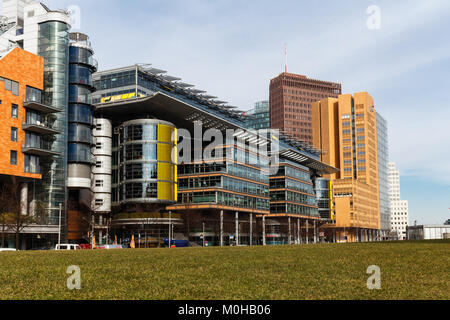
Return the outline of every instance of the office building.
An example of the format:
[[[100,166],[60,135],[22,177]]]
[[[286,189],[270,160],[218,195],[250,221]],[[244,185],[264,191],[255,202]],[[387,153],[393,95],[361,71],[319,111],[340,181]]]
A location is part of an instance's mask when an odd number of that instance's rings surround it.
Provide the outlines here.
[[[245,119],[241,112],[201,90],[149,65],[137,65],[94,73],[94,85],[97,90],[92,96],[96,107],[95,118],[109,121],[112,125],[112,182],[111,186],[112,200],[110,233],[126,244],[133,235],[140,236],[142,246],[160,246],[162,239],[169,237],[188,240],[199,245],[218,245],[291,243],[298,242],[309,234],[312,242],[317,231],[319,216],[314,191],[315,178],[324,173],[336,172],[335,168],[321,163],[318,151],[284,135],[279,137],[279,150],[272,149],[280,159],[280,170],[270,176],[269,169],[263,164],[269,162],[269,156],[257,152],[250,145],[262,147],[272,143],[267,134],[248,132]],[[171,149],[188,141],[195,145],[192,155],[208,146],[198,138],[188,139],[200,133],[201,137],[207,129],[217,129],[225,135],[227,129],[235,132],[233,137],[214,147],[215,159],[191,160],[175,163],[170,157]],[[170,140],[171,133],[185,130],[180,141]],[[304,232],[307,225],[310,233]]]
[[[409,224],[409,215],[408,200],[401,200],[400,185],[400,172],[396,168],[395,163],[391,162],[389,165],[388,177],[389,187],[389,194],[391,217],[391,230],[396,236],[395,240],[407,240],[407,227]]]
[[[282,73],[270,81],[270,117],[271,127],[282,131],[299,140],[312,144],[313,142],[312,117],[312,103],[330,97],[337,98],[341,91],[341,84],[306,78],[306,76],[289,73]]]
[[[437,240],[450,239],[450,225],[421,225],[419,226],[406,226],[407,234],[407,240]]]
[[[246,126],[250,129],[258,130],[265,129],[270,129],[270,110],[269,101],[262,101],[255,103],[254,109],[250,110],[246,115]]]
[[[312,116],[313,120],[314,146],[322,151],[321,160],[326,163],[339,169],[338,173],[324,176],[332,182],[334,204],[334,221],[324,226],[328,231],[328,237],[338,242],[371,241],[379,239],[381,224],[380,217],[379,190],[377,116],[372,97],[366,92],[342,95],[337,98],[328,98],[313,104]]]
[[[388,240],[391,229],[391,215],[390,211],[389,188],[388,174],[389,152],[388,136],[387,121],[377,112],[377,123],[378,145],[378,159],[379,181],[379,190],[380,212],[381,234],[382,240]]]

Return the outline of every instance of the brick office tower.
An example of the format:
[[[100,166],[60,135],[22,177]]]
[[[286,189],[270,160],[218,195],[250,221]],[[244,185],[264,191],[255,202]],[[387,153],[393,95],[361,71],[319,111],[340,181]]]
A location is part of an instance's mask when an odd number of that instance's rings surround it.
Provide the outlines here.
[[[310,79],[305,76],[285,72],[270,81],[270,115],[271,127],[274,129],[279,129],[296,138],[312,145],[313,141],[312,124],[312,103],[330,97],[336,98],[342,93],[341,84],[336,83]]]

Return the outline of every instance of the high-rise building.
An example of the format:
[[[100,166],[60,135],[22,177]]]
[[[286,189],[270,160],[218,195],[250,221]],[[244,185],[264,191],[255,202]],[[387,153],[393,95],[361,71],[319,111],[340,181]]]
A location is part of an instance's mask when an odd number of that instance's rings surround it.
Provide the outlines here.
[[[0,57],[8,53],[14,48],[20,48],[43,58],[43,87],[39,102],[46,107],[39,111],[46,113],[45,120],[42,114],[40,122],[44,122],[54,130],[53,134],[47,134],[37,137],[35,132],[30,132],[26,139],[36,147],[47,150],[50,155],[40,159],[39,165],[42,179],[34,183],[34,195],[45,207],[48,212],[48,225],[57,225],[61,216],[62,234],[62,242],[73,239],[68,234],[68,213],[69,187],[71,191],[71,201],[75,192],[77,198],[75,202],[79,202],[80,198],[88,199],[92,188],[91,179],[91,167],[93,159],[91,156],[93,119],[92,115],[93,109],[90,96],[93,90],[91,75],[97,68],[96,61],[92,58],[93,52],[87,37],[78,33],[70,35],[70,17],[68,12],[61,10],[52,10],[39,1],[33,0],[3,0],[0,21]]]
[[[314,146],[322,151],[322,161],[340,170],[340,172],[325,177],[330,179],[332,183],[334,202],[335,222],[328,225],[329,229],[333,231],[336,241],[373,241],[379,236],[380,222],[378,155],[377,115],[372,97],[366,92],[342,95],[337,98],[328,98],[313,104],[312,112],[314,140]]]
[[[270,81],[270,117],[271,127],[275,129],[279,129],[293,137],[311,144],[313,143],[312,116],[312,103],[330,97],[337,98],[341,91],[341,84],[318,80],[310,79],[305,76],[289,73],[282,73]]]
[[[249,129],[259,130],[264,129],[270,129],[270,110],[269,101],[261,101],[256,103],[255,102],[255,107],[247,113],[246,124]]]
[[[378,159],[379,181],[379,186],[380,212],[381,232],[381,236],[383,240],[388,240],[391,227],[391,218],[389,198],[388,166],[389,160],[389,153],[388,136],[387,121],[377,112],[377,123],[378,145]]]
[[[397,234],[398,240],[407,240],[407,229],[409,222],[409,215],[408,200],[401,200],[400,185],[400,172],[396,168],[395,163],[391,162],[389,165],[388,177],[389,185],[389,195],[391,215],[391,231],[396,234]]]

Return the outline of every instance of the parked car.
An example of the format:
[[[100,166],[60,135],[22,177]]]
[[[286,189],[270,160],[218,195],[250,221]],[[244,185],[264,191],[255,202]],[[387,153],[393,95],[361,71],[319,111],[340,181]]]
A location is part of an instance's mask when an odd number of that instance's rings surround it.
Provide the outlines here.
[[[55,246],[55,250],[81,250],[81,249],[80,245],[76,244],[58,244]]]
[[[106,250],[110,250],[123,249],[123,246],[121,245],[100,245],[102,246],[97,246],[96,249],[102,250],[100,249]]]
[[[0,248],[0,252],[14,252],[18,251],[16,249],[4,248]]]

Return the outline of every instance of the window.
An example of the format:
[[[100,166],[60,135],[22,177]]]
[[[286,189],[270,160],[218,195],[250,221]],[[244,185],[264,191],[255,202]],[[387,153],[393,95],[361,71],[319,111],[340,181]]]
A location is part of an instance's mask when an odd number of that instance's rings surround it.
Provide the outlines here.
[[[41,90],[28,86],[26,88],[26,101],[31,101],[40,103],[41,101]]]
[[[98,206],[102,206],[104,202],[103,199],[95,199],[95,205]]]
[[[10,81],[12,82],[12,90],[11,90],[13,95],[18,96],[19,94],[19,83],[14,81]]]
[[[18,140],[18,128],[12,127],[11,128],[11,141],[13,142],[17,142]]]
[[[19,94],[19,83],[5,78],[1,78],[0,76],[0,81],[4,81],[5,85],[5,90],[11,91],[13,94],[14,95],[18,96]]]
[[[102,168],[102,166],[103,162],[101,161],[97,161],[96,164],[96,168]]]
[[[96,148],[97,150],[102,149],[102,143],[101,142],[97,142],[96,144]]]
[[[19,119],[18,118],[18,105],[14,104],[12,104],[11,109],[11,118]]]
[[[25,172],[39,174],[40,172],[39,160],[40,160],[38,156],[29,155],[25,155]]]
[[[17,151],[11,150],[10,155],[10,164],[13,165],[17,165]]]
[[[95,186],[98,187],[103,187],[103,180],[96,180],[95,182]]]

